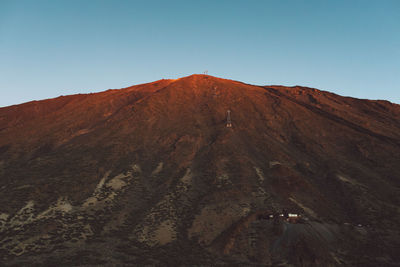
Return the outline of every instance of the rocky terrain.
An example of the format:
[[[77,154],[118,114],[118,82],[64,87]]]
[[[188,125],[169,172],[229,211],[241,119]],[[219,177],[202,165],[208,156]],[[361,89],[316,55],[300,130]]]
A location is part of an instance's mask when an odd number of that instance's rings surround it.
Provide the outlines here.
[[[74,95],[0,108],[0,261],[2,266],[130,266],[208,266],[212,265],[247,266],[400,266],[400,222],[400,106],[386,101],[360,100],[306,87],[257,86],[205,75],[194,75],[175,80],[163,80],[122,89],[84,95]],[[296,213],[302,218],[290,222],[278,214]],[[231,111],[232,127],[226,127],[227,110]]]

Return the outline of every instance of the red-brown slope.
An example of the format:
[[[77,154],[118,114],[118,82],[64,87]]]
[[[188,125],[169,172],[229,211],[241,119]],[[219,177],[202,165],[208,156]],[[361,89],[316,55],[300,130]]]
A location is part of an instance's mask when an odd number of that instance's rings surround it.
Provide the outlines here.
[[[29,143],[33,145],[45,141],[51,141],[57,144],[66,141],[64,140],[88,131],[97,124],[101,123],[121,108],[147,96],[168,85],[172,80],[161,80],[156,82],[134,86],[119,90],[110,90],[99,93],[64,96],[48,100],[28,102],[24,104],[0,108],[0,146],[8,145],[14,143],[25,144]],[[52,140],[42,140],[49,136]]]
[[[256,86],[205,75],[194,75],[176,80],[164,80],[149,84],[95,94],[64,97],[0,109],[0,197],[10,203],[1,210],[11,219],[17,216],[26,203],[33,201],[38,212],[46,209],[61,199],[67,199],[78,213],[67,212],[70,222],[80,222],[79,216],[85,218],[93,234],[89,239],[111,242],[107,238],[122,235],[147,247],[161,262],[166,259],[156,253],[167,248],[192,247],[194,251],[205,248],[219,259],[224,255],[234,262],[277,264],[286,261],[296,264],[303,261],[306,265],[323,264],[353,263],[359,260],[374,261],[383,255],[377,248],[385,247],[389,256],[388,263],[395,261],[394,246],[397,234],[400,176],[400,106],[386,102],[352,99],[313,89],[300,87]],[[263,224],[255,221],[255,214],[281,212],[283,209],[298,213],[310,219],[310,223],[303,226]],[[85,213],[87,201],[94,196],[100,199],[107,195],[111,198],[96,212],[96,220]],[[353,234],[343,227],[344,223],[373,225],[376,230],[362,234]],[[368,247],[370,240],[376,233],[392,235],[382,239],[377,247]],[[120,176],[132,176],[134,181],[120,188]],[[231,110],[233,128],[226,128],[226,110]],[[369,254],[358,259],[362,249],[369,250]],[[259,247],[254,248],[248,239],[255,239]],[[4,250],[5,255],[13,255],[11,247]],[[25,232],[24,238],[35,240]],[[353,247],[358,242],[366,247]],[[266,249],[270,253],[261,256]],[[66,238],[61,243],[70,241]]]

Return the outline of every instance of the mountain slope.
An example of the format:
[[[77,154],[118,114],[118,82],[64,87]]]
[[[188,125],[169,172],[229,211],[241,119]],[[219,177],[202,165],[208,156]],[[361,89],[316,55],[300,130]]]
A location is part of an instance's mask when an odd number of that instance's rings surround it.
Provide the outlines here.
[[[395,248],[399,246],[400,106],[386,101],[373,101],[348,98],[306,87],[255,86],[205,75],[194,75],[175,80],[167,80],[94,94],[69,96],[8,107],[0,109],[0,198],[3,203],[0,210],[0,256],[9,265],[31,262],[42,264],[58,262],[75,265],[90,264],[246,264],[315,266],[365,265],[394,265],[400,262]],[[296,213],[303,217],[295,223],[275,217],[282,212]],[[232,128],[226,127],[226,111],[231,110]],[[274,219],[265,220],[266,215],[275,215]]]

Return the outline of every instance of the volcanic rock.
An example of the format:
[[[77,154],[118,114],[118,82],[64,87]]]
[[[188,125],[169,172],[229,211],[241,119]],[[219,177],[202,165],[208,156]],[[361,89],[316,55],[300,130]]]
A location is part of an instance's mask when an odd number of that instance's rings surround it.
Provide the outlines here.
[[[205,265],[278,266],[398,266],[400,241],[400,106],[386,101],[361,100],[305,87],[257,86],[205,75],[194,75],[175,80],[166,80],[92,94],[66,96],[0,108],[0,261],[7,266],[57,265],[76,266],[94,265],[171,266]],[[232,127],[226,127],[228,109],[231,116]],[[289,212],[297,218],[286,219]]]

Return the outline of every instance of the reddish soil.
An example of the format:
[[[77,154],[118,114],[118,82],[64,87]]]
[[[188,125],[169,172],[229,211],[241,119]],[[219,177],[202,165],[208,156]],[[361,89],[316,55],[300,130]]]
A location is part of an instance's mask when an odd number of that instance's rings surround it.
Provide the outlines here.
[[[162,265],[223,264],[301,266],[394,266],[400,262],[397,250],[400,245],[400,106],[386,101],[361,100],[305,87],[257,86],[205,75],[193,75],[175,80],[166,80],[93,94],[64,96],[53,99],[0,108],[0,201],[0,257],[7,265],[64,263],[70,265],[93,264]],[[300,224],[282,221],[259,221],[256,216],[261,213],[279,213],[283,210],[300,214],[305,218]],[[226,127],[226,111],[231,110],[232,128]]]

